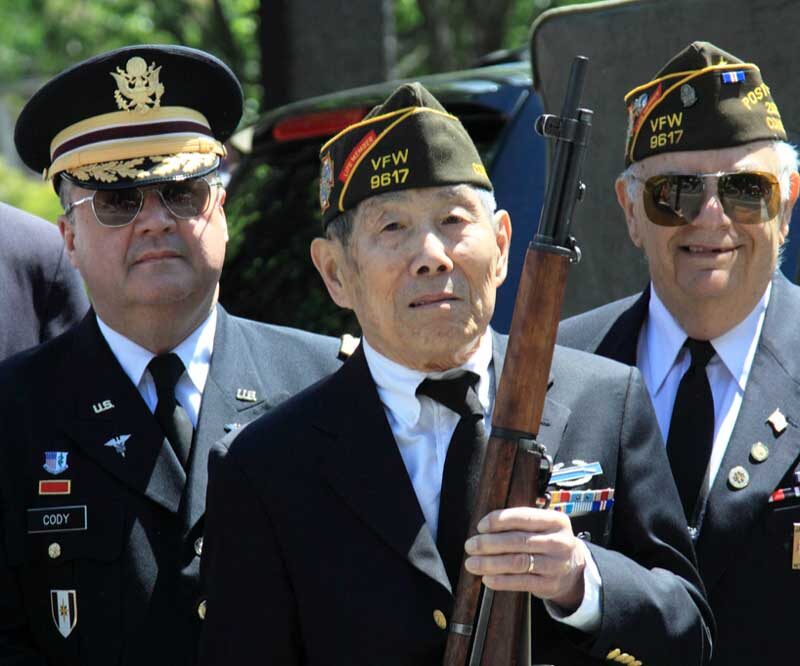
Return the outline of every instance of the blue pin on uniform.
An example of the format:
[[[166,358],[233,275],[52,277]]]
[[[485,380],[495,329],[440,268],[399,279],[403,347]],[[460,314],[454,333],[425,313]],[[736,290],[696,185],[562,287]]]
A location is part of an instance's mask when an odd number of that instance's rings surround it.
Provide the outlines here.
[[[49,473],[53,475],[59,475],[68,469],[67,458],[69,452],[57,451],[47,451],[45,454],[45,461],[43,468]]]

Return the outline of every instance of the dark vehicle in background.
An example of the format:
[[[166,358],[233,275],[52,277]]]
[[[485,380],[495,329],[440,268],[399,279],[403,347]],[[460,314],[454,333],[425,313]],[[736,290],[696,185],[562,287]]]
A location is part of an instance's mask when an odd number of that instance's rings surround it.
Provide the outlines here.
[[[346,126],[363,118],[372,107],[382,101],[399,83],[391,82],[301,101],[269,112],[257,125],[232,176],[225,206],[232,238],[221,285],[221,300],[233,314],[326,333],[357,332],[356,319],[333,304],[311,262],[308,249],[311,239],[320,233],[318,182],[319,169],[318,152],[324,142]],[[532,129],[543,108],[532,90],[530,67],[527,62],[515,62],[419,79],[449,111],[459,117],[477,145],[493,181],[498,205],[510,211],[513,227],[512,253],[509,279],[500,291],[493,324],[500,331],[508,330],[525,249],[535,233],[544,190],[546,144]]]

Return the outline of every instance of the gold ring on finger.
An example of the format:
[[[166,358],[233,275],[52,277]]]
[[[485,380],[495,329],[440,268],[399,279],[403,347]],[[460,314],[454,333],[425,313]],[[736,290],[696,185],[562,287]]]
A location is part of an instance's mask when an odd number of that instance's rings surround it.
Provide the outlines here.
[[[527,569],[527,573],[529,574],[533,574],[534,573],[535,563],[535,559],[533,554],[529,554],[529,564]]]

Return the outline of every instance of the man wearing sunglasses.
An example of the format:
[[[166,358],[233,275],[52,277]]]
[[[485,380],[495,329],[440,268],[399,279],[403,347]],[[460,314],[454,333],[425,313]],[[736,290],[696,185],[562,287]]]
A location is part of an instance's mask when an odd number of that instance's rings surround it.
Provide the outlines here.
[[[798,195],[797,153],[788,143],[776,103],[757,68],[706,42],[695,42],[671,59],[651,81],[634,89],[626,96],[629,119],[625,170],[615,185],[632,241],[647,257],[651,281],[643,293],[562,322],[558,341],[639,367],[650,392],[718,628],[713,664],[779,663],[795,651],[792,624],[784,619],[795,614],[795,600],[800,594],[800,496],[798,470],[800,451],[800,291],[777,270],[793,207]]]
[[[228,232],[223,204],[227,195],[216,170],[225,151],[223,144],[239,122],[243,103],[240,85],[226,64],[203,52],[176,46],[135,46],[96,56],[58,75],[33,96],[18,119],[15,140],[23,161],[52,180],[65,207],[59,222],[67,254],[87,284],[93,308],[84,320],[59,338],[0,366],[0,663],[68,665],[149,664],[194,664],[196,640],[206,611],[197,577],[202,553],[208,451],[213,443],[335,368],[337,345],[330,339],[231,317],[216,303]]]

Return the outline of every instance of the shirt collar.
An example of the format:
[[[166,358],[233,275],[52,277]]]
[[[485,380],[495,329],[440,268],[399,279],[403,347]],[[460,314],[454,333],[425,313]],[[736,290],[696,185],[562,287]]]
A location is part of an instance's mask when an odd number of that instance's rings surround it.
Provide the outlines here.
[[[737,382],[741,391],[745,389],[760,336],[771,291],[772,284],[770,281],[764,294],[757,305],[745,319],[729,331],[711,341],[718,355],[726,367]]]
[[[652,378],[654,389],[653,393],[657,393],[677,359],[687,337],[685,332],[660,299],[652,283],[649,305],[646,335],[648,374]],[[751,368],[771,291],[771,283],[769,283],[760,301],[745,319],[724,334],[710,341],[720,359],[743,391]]]
[[[393,361],[375,350],[364,337],[362,341],[365,357],[382,403],[390,410],[395,418],[405,426],[410,428],[418,423],[421,410],[420,403],[415,391],[424,378],[440,379],[464,370],[472,371],[479,376],[478,397],[486,413],[490,405],[490,381],[489,368],[492,361],[492,334],[488,329],[481,338],[477,349],[463,365],[441,372],[427,373],[411,369]]]
[[[215,307],[204,322],[172,350],[182,361],[187,369],[187,373],[195,388],[202,393],[208,376],[217,320],[217,311]],[[101,333],[126,374],[135,386],[139,386],[149,363],[156,355],[108,326],[97,314],[96,317]]]

